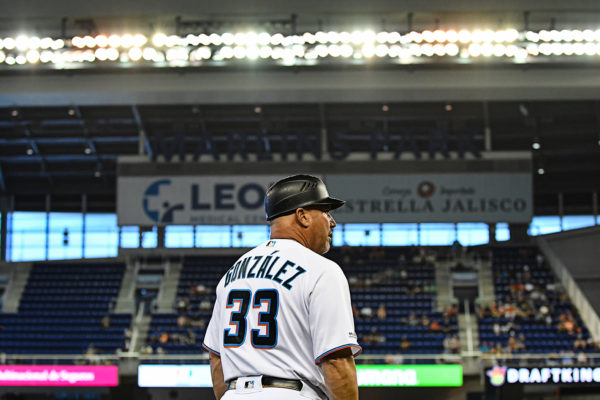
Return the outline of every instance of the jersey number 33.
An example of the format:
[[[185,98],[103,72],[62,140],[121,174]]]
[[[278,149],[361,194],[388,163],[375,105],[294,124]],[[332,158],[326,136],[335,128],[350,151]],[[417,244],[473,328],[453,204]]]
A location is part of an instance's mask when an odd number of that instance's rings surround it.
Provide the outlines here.
[[[261,309],[265,302],[267,305],[266,311],[258,311],[258,328],[265,328],[266,334],[261,334],[261,329],[251,329],[251,343],[254,348],[274,348],[277,344],[277,318],[279,307],[278,291],[274,289],[260,289],[253,293],[249,290],[232,290],[228,293],[226,308],[232,310],[229,325],[236,329],[228,328],[224,329],[224,347],[239,347],[245,343],[248,325],[247,321],[250,305],[252,305],[252,310]]]

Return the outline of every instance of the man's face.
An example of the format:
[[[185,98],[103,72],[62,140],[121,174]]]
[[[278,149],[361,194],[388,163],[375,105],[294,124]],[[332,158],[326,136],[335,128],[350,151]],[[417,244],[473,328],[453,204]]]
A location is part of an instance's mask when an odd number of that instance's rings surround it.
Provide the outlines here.
[[[311,223],[309,227],[309,233],[310,249],[320,254],[324,254],[328,252],[331,246],[333,229],[337,224],[331,215],[329,206],[313,206],[305,208],[311,217]]]

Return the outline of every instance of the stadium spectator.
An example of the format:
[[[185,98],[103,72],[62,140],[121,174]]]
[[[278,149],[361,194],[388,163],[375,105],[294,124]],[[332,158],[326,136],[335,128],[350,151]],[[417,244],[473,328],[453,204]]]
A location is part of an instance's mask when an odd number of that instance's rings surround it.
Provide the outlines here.
[[[406,280],[408,277],[408,273],[406,269],[404,268],[402,268],[399,272],[399,278],[403,280]]]
[[[162,332],[159,337],[159,342],[165,344],[163,343],[167,343],[169,340],[169,334],[166,332]]]
[[[395,354],[391,355],[387,355],[385,359],[385,363],[391,365],[400,365],[404,363],[404,358],[402,355],[398,354]]]
[[[187,344],[190,345],[195,345],[196,343],[196,335],[192,329],[190,328],[189,327],[186,331],[187,335]]]
[[[115,297],[111,297],[108,303],[108,313],[113,312],[114,308],[116,307],[117,299]]]
[[[487,341],[482,341],[484,342],[481,342],[479,350],[483,353],[489,353],[490,351],[490,347]]]
[[[583,337],[581,333],[579,333],[578,332],[577,337],[574,341],[574,349],[581,349],[585,350],[587,347],[588,343]]]
[[[490,313],[492,318],[499,318],[501,315],[496,302],[494,302],[491,307],[490,309]]]
[[[525,347],[524,346],[515,336],[514,336],[510,336],[508,342],[508,347],[511,352],[517,352]]]
[[[386,308],[384,304],[380,304],[377,311],[377,318],[381,320],[385,320],[387,316],[387,312]]]
[[[213,306],[210,300],[206,299],[205,299],[201,301],[199,305],[199,309],[202,311],[211,311]]]
[[[446,317],[445,317],[442,322],[441,327],[441,331],[447,334],[451,332],[452,330],[452,322],[450,318]]]
[[[566,333],[570,335],[574,335],[576,328],[576,324],[570,311],[566,313],[561,313],[559,316],[558,333]]]
[[[177,326],[180,327],[185,327],[189,325],[189,319],[184,315],[179,315],[177,319]]]
[[[540,267],[543,265],[544,261],[544,257],[541,253],[537,253],[536,258],[537,266]]]
[[[574,362],[575,356],[576,358],[575,353],[571,350],[564,350],[560,353],[562,364],[565,365],[572,365]]]
[[[488,318],[491,317],[491,311],[489,306],[484,306],[486,307],[479,307],[478,311],[478,315],[480,319]]]
[[[189,324],[190,326],[199,328],[203,329],[205,328],[207,323],[205,319],[196,316],[189,319]]]
[[[107,313],[101,320],[101,325],[104,330],[108,329],[110,327],[111,319],[110,321],[110,317]]]
[[[366,306],[362,308],[361,307],[360,314],[361,317],[369,319],[373,317],[373,310],[371,307],[367,306]]]
[[[497,356],[501,356],[504,352],[501,344],[500,343],[496,343],[494,347],[492,347],[491,352]]]
[[[419,323],[419,319],[416,315],[415,313],[411,313],[408,318],[408,322],[407,320],[409,326],[417,326]]]
[[[457,354],[459,352],[460,348],[460,343],[457,336],[455,335],[447,335],[443,342],[444,350],[445,353]]]
[[[90,343],[87,348],[85,354],[87,356],[93,356],[97,354],[98,354],[98,352],[96,348],[93,343]]]
[[[494,335],[499,336],[501,333],[501,328],[499,322],[494,322],[493,326],[492,327]]]
[[[435,332],[439,332],[441,329],[440,325],[438,321],[438,320],[433,319],[435,320],[432,320],[429,326],[430,331]]]
[[[94,345],[93,343],[90,343],[86,350],[85,355],[87,363],[95,365],[100,363],[101,359],[96,356],[100,353],[99,351]]]
[[[458,314],[458,310],[457,306],[453,304],[444,311],[443,316],[443,317],[450,318],[454,318]]]
[[[401,342],[400,346],[403,351],[409,350],[410,346],[410,342],[408,340],[407,336],[403,336],[401,340]]]
[[[204,285],[201,283],[200,283],[196,285],[195,289],[196,295],[201,296],[208,294],[208,288]]]
[[[177,299],[177,304],[176,308],[179,313],[183,313],[187,311],[189,311],[190,303],[189,299],[180,297],[180,298]]]
[[[368,334],[364,336],[362,342],[369,345],[374,346],[386,342],[386,339],[384,335],[378,334],[377,329],[376,327],[373,327]]]

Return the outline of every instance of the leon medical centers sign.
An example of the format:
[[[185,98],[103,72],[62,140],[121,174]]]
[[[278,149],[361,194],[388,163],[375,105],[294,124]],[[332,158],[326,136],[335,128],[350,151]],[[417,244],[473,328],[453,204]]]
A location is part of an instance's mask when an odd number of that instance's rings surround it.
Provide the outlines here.
[[[346,205],[333,213],[336,221],[342,223],[476,222],[529,222],[532,216],[532,179],[530,173],[441,173],[433,174],[417,173],[411,174],[373,174],[319,175],[326,183],[332,196],[346,200]],[[206,225],[265,224],[264,198],[268,185],[291,174],[273,175],[151,176],[124,176],[118,178],[117,212],[120,225]]]

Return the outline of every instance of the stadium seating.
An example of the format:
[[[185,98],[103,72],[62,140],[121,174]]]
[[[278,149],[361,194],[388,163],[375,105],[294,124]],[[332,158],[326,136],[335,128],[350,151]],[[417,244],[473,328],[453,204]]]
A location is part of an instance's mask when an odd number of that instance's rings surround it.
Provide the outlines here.
[[[496,304],[479,312],[479,339],[485,351],[497,349],[503,353],[557,353],[574,351],[581,352],[597,352],[593,345],[588,345],[589,333],[575,309],[560,286],[556,284],[550,270],[536,248],[526,247],[493,249],[493,268]],[[511,349],[509,340],[516,342]],[[575,346],[575,340],[579,340],[580,346]]]
[[[177,291],[177,298],[175,306],[179,309],[177,313],[157,314],[153,315],[146,342],[152,347],[154,352],[161,352],[177,354],[197,354],[204,351],[201,346],[206,330],[206,326],[210,320],[215,299],[214,289],[224,273],[235,261],[237,257],[231,256],[206,256],[204,257],[186,257],[183,266]],[[178,307],[178,301],[183,301],[182,307]],[[184,319],[179,319],[182,314]]]
[[[350,284],[352,302],[355,314],[355,326],[364,354],[388,354],[392,353],[411,354],[439,354],[444,352],[443,342],[446,337],[456,335],[458,330],[456,317],[445,318],[442,312],[436,311],[435,274],[433,265],[423,260],[413,261],[417,248],[405,247],[361,247],[355,248],[345,247],[333,249],[327,256],[342,265]],[[378,318],[377,311],[382,304],[385,309],[385,318]],[[440,330],[432,330],[429,324],[435,321],[440,325]],[[371,316],[363,314],[365,308],[373,310]],[[411,315],[417,319],[411,324]],[[402,341],[409,342],[406,346],[402,346]],[[423,325],[423,319],[430,321]]]
[[[365,354],[405,353],[410,354],[438,354],[444,352],[443,342],[447,335],[457,334],[457,318],[445,318],[441,312],[434,311],[435,307],[434,269],[432,265],[416,265],[405,260],[412,257],[413,248],[354,248],[352,257],[348,258],[348,248],[332,250],[327,256],[341,265],[350,282],[353,307],[359,315],[355,317],[356,330]],[[147,341],[156,353],[195,354],[199,352],[215,299],[214,288],[224,273],[235,261],[236,257],[189,257],[185,259],[178,289],[178,298],[182,301],[179,313],[153,315]],[[437,321],[442,328],[438,331],[434,331],[420,323],[425,316],[430,322]],[[376,316],[380,304],[385,304],[386,317],[382,319]],[[373,309],[372,317],[359,316],[364,307]],[[411,313],[419,317],[419,325],[411,325],[408,320]],[[408,347],[402,348],[403,339],[411,343]]]
[[[124,330],[130,327],[131,315],[111,313],[117,298],[125,265],[118,263],[109,263],[55,264],[34,264],[20,303],[18,314],[4,313],[0,314],[0,347],[5,354],[79,354],[88,353],[114,354],[116,350],[124,348],[125,341]]]

